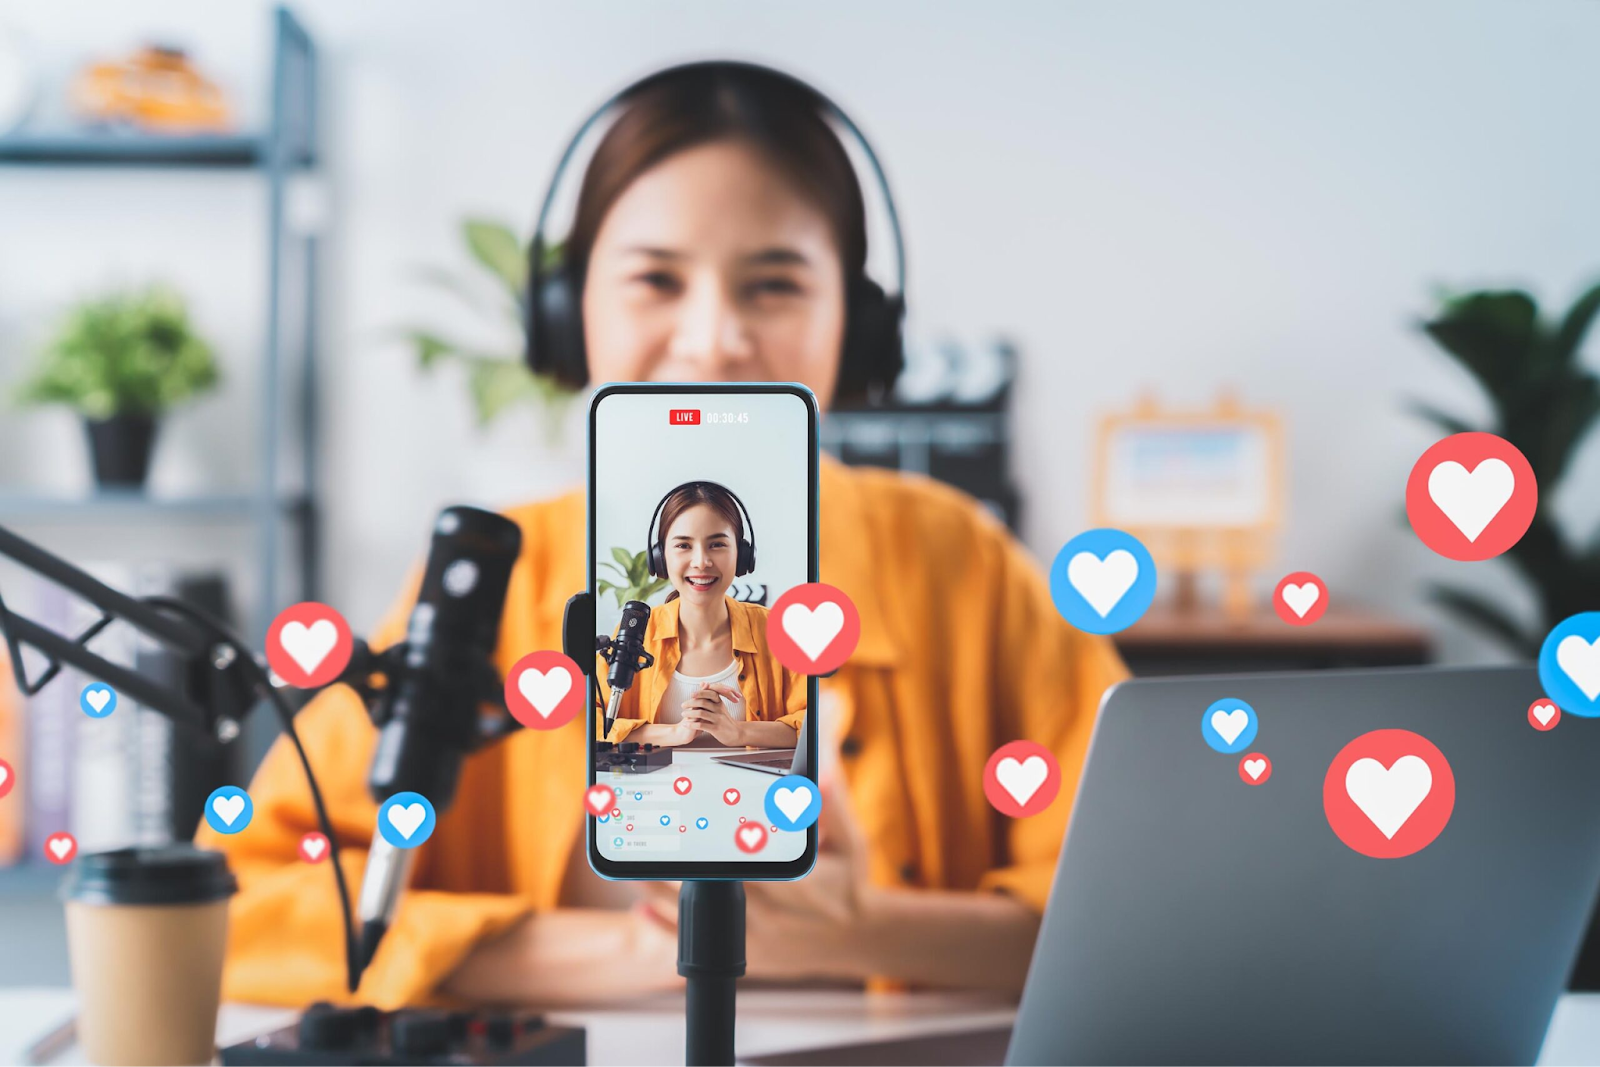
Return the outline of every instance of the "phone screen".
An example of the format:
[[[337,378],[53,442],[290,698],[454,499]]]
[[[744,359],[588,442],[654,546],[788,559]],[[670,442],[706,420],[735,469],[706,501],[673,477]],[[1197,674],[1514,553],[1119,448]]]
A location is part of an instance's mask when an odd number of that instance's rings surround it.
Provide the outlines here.
[[[589,582],[596,609],[596,658],[590,686],[589,855],[598,873],[611,877],[791,878],[806,873],[815,855],[815,827],[787,832],[775,828],[767,814],[767,795],[790,773],[808,776],[816,765],[816,680],[788,669],[773,655],[766,634],[768,608],[788,589],[817,579],[817,407],[809,389],[789,384],[609,385],[597,391],[590,413]]]

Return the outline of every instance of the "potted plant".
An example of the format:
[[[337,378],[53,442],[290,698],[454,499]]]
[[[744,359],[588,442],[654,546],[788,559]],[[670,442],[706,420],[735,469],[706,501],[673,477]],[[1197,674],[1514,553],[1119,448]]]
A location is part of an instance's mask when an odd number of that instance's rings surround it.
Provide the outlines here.
[[[613,561],[600,561],[599,565],[616,573],[620,581],[613,581],[597,577],[597,594],[609,592],[615,596],[619,609],[629,600],[647,601],[669,584],[666,579],[656,578],[648,574],[647,551],[632,553],[621,547],[612,547]]]
[[[1524,657],[1536,657],[1545,634],[1564,617],[1600,606],[1600,534],[1584,540],[1568,537],[1555,522],[1552,504],[1577,448],[1600,415],[1600,377],[1584,366],[1579,349],[1600,308],[1600,284],[1584,293],[1558,321],[1544,321],[1533,298],[1521,291],[1483,291],[1443,297],[1433,318],[1421,324],[1423,330],[1475,378],[1490,402],[1493,414],[1490,425],[1479,427],[1421,402],[1413,402],[1412,409],[1450,434],[1482,429],[1500,436],[1518,448],[1529,461],[1538,485],[1538,507],[1528,531],[1504,556],[1532,588],[1539,603],[1539,619],[1520,620],[1486,597],[1465,589],[1434,585],[1430,594],[1439,603]]]
[[[480,270],[467,278],[442,268],[426,268],[418,272],[420,279],[448,291],[484,319],[486,328],[504,341],[483,345],[446,337],[430,329],[414,328],[406,331],[420,368],[428,371],[449,360],[464,366],[478,424],[485,428],[507,410],[526,402],[545,412],[545,430],[550,440],[557,439],[565,410],[575,393],[548,378],[533,374],[524,361],[527,285],[527,252],[510,227],[498,221],[470,217],[461,223],[462,242]]]
[[[18,399],[25,404],[64,404],[77,410],[85,420],[97,483],[103,486],[138,487],[145,481],[159,417],[174,406],[216,387],[219,375],[212,348],[192,332],[184,299],[169,287],[153,286],[142,290],[117,293],[86,301],[71,309],[48,346],[34,375],[21,388]]]

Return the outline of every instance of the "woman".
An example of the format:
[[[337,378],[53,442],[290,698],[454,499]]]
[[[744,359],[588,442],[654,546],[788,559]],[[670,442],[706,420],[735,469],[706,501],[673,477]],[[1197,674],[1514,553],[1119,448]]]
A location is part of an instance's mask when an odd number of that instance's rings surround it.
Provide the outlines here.
[[[819,713],[824,801],[820,856],[811,874],[796,883],[747,885],[748,974],[756,978],[882,979],[950,987],[1021,988],[1100,695],[1125,672],[1109,642],[1071,629],[1055,610],[1038,564],[969,497],[925,479],[828,463],[820,471],[819,577],[851,595],[862,622],[852,659],[822,685]],[[771,74],[714,69],[651,81],[625,99],[586,170],[564,256],[580,312],[588,381],[802,381],[826,404],[857,369],[845,365],[844,338],[867,255],[864,201],[848,156],[812,99]],[[613,1001],[677,983],[671,891],[598,880],[582,857],[586,730],[572,725],[551,732],[526,730],[466,760],[457,799],[418,854],[412,885],[360,988],[360,999],[387,1007],[437,997],[506,1002]],[[251,786],[256,818],[248,831],[225,839],[202,829],[201,841],[226,850],[243,885],[232,910],[225,996],[285,1004],[344,997],[339,917],[325,869],[296,860],[297,843],[316,823],[294,754],[281,743],[268,754]],[[523,555],[512,576],[496,659],[502,673],[529,650],[560,647],[565,599],[586,586],[583,489],[508,513],[523,527]],[[375,735],[356,696],[335,686],[302,710],[297,723],[323,784],[343,865],[359,882],[377,811],[364,783]],[[999,816],[984,799],[983,766],[998,745],[1021,737],[1049,746],[1063,769],[1060,796],[1044,813],[1016,821]],[[401,636],[414,588],[374,637],[381,643]]]
[[[806,717],[806,677],[785,669],[768,648],[766,638],[767,608],[730,599],[725,593],[738,573],[738,545],[746,536],[738,502],[728,488],[702,480],[681,486],[669,493],[660,508],[658,545],[673,590],[665,603],[651,613],[644,639],[644,649],[654,657],[655,669],[641,673],[638,685],[626,690],[608,740],[676,746],[699,742],[765,748],[793,748]],[[601,669],[602,699],[610,698]]]

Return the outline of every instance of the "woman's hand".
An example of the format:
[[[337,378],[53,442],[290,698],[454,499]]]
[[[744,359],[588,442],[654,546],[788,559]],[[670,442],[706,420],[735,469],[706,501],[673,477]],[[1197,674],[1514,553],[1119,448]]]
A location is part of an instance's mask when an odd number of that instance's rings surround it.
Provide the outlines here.
[[[627,736],[629,740],[666,747],[684,745],[693,740],[700,732],[698,728],[686,722],[673,724],[662,724],[648,723],[638,727]]]
[[[736,687],[703,683],[701,688],[682,704],[683,714],[682,724],[693,728],[699,733],[708,734],[723,745],[733,747],[744,745],[744,723],[731,717],[722,703],[724,698],[739,704],[743,699]]]

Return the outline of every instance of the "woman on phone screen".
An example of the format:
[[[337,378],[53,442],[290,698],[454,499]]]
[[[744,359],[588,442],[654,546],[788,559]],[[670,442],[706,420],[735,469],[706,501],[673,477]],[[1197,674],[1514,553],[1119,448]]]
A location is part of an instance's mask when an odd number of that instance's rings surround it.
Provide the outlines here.
[[[735,601],[727,592],[739,570],[740,543],[749,544],[739,502],[732,492],[716,482],[696,481],[675,488],[659,504],[659,533],[647,548],[664,566],[673,592],[651,613],[642,645],[655,662],[625,693],[608,739],[671,746],[708,743],[730,747],[793,748],[806,719],[806,676],[785,669],[766,645],[767,607]],[[601,664],[601,700],[610,696]]]

